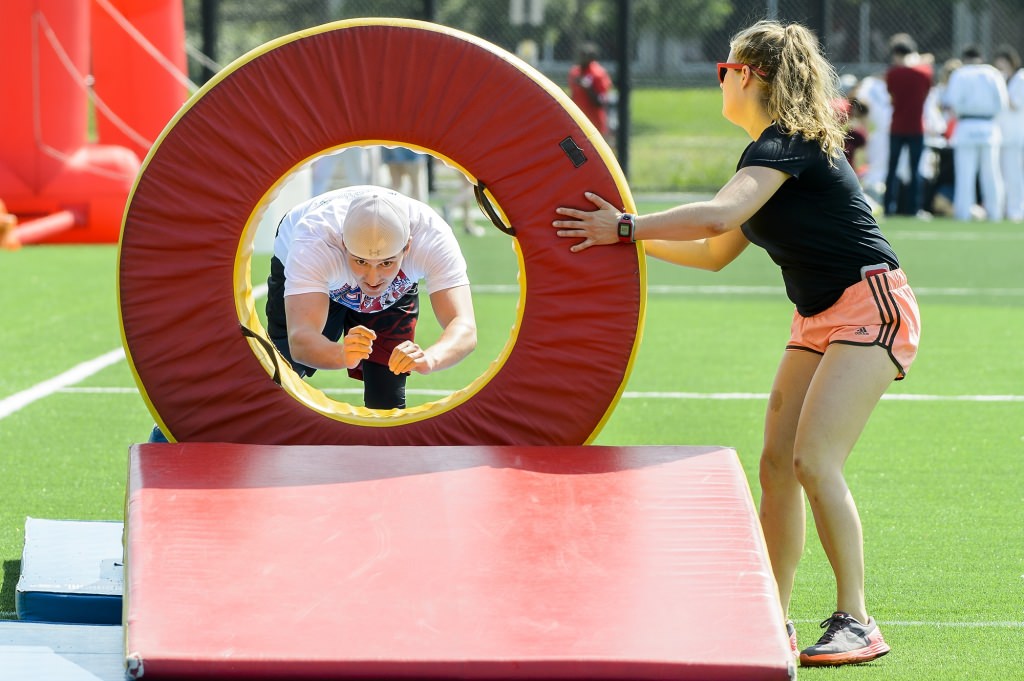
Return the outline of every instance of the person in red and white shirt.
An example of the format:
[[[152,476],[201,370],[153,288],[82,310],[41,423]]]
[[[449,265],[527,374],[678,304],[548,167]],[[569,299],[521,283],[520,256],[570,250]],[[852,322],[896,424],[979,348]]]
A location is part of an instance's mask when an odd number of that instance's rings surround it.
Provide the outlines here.
[[[328,192],[300,204],[287,213],[278,227],[268,282],[267,316],[269,337],[301,378],[312,375],[317,369],[347,369],[351,376],[364,381],[364,406],[379,409],[405,408],[405,379],[410,372],[426,374],[453,366],[474,350],[477,342],[476,324],[465,260],[451,228],[431,207],[392,190],[374,186],[355,186]],[[443,330],[438,340],[426,348],[415,342],[415,328],[419,313],[418,286],[423,279],[435,315]]]

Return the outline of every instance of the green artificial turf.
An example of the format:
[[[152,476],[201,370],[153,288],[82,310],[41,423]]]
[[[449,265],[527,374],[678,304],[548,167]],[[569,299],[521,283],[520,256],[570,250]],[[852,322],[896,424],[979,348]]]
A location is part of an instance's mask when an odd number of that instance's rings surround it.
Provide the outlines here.
[[[854,670],[800,670],[801,678],[918,679],[1012,679],[1024,666],[1024,398],[1024,364],[1018,354],[1024,335],[1024,238],[1018,224],[889,219],[883,224],[919,293],[923,320],[922,350],[906,381],[894,384],[873,417],[848,463],[847,474],[863,519],[867,557],[868,603],[894,650],[890,655]],[[709,444],[735,447],[744,465],[755,501],[759,496],[756,475],[766,394],[788,334],[791,307],[782,293],[780,275],[764,253],[752,247],[723,272],[710,274],[649,262],[650,289],[644,333],[625,392],[594,443],[600,445]],[[12,619],[25,517],[122,520],[128,446],[144,440],[154,422],[136,391],[131,372],[123,359],[79,382],[0,417],[0,555],[4,568],[0,615]],[[115,288],[116,246],[47,246],[0,254],[7,284],[0,292],[6,322],[0,328],[0,402],[121,347]],[[460,235],[473,278],[481,342],[473,356],[449,371],[409,379],[414,402],[437,398],[416,391],[458,390],[483,373],[504,347],[515,319],[516,291],[516,263],[509,238],[490,228],[481,238]],[[835,600],[831,572],[811,526],[791,609],[803,645],[814,641]],[[322,372],[327,389],[353,387],[341,372]],[[253,282],[260,283],[267,270],[262,258],[253,263]],[[435,331],[427,313],[421,326],[424,340]],[[737,637],[756,635],[736,621]],[[641,201],[642,212],[657,207]]]

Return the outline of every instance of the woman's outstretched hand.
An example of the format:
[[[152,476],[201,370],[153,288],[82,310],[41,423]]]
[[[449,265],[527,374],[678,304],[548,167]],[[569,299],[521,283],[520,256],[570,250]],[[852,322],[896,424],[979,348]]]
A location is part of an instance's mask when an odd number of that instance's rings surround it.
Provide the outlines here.
[[[561,237],[582,239],[584,240],[570,247],[571,252],[580,252],[592,246],[618,243],[617,229],[621,211],[594,193],[587,192],[583,195],[598,208],[594,212],[564,207],[557,208],[555,213],[574,219],[568,220],[557,220],[552,223],[557,230],[556,234]]]

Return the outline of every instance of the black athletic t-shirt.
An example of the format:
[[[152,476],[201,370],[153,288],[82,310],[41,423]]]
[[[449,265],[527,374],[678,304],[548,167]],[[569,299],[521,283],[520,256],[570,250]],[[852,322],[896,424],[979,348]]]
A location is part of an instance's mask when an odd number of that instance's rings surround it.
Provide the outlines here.
[[[776,264],[780,265],[788,296],[802,316],[811,316],[826,310],[838,300],[844,290],[860,280],[862,267],[886,263],[891,270],[899,267],[898,259],[873,218],[854,171],[844,157],[835,158],[833,167],[816,141],[806,141],[799,135],[789,136],[773,124],[745,149],[737,167],[762,166],[777,169],[791,176],[751,219],[742,225],[743,234],[753,243],[765,249]]]

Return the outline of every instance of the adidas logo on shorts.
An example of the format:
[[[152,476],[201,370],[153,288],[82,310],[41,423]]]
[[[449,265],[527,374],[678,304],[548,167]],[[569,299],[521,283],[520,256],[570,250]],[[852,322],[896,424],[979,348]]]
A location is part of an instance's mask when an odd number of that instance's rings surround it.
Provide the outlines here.
[[[869,335],[869,333],[867,329],[863,326],[860,326],[854,333],[854,335],[863,336]]]

